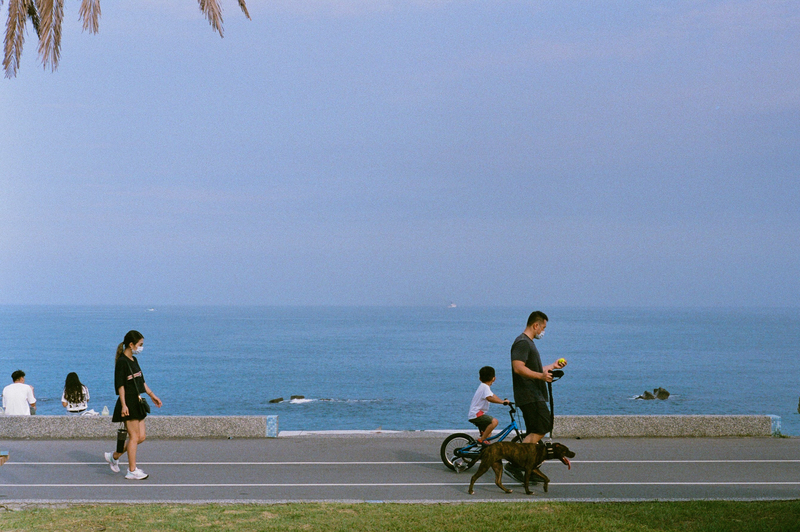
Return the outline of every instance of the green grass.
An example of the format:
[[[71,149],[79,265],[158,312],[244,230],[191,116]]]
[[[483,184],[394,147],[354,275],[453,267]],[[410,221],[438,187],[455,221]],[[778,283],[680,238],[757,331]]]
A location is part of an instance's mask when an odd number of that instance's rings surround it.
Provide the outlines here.
[[[617,503],[566,503],[558,502],[435,504],[292,504],[188,505],[168,504],[72,505],[64,507],[23,507],[19,509],[0,507],[0,528],[3,532],[18,531],[182,531],[205,530],[260,531],[397,531],[564,532],[674,531],[679,532],[712,531],[760,532],[769,531],[800,531],[800,500],[791,501],[737,502],[716,501]]]

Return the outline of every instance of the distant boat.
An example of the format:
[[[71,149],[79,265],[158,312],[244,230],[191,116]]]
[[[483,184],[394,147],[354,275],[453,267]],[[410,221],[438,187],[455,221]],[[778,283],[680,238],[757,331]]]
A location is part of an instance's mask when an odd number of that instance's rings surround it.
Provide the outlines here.
[[[448,306],[447,308],[453,309],[451,308],[455,308],[458,306],[454,303],[452,301]]]
[[[145,310],[149,312],[153,312],[156,310],[153,308],[149,308]]]

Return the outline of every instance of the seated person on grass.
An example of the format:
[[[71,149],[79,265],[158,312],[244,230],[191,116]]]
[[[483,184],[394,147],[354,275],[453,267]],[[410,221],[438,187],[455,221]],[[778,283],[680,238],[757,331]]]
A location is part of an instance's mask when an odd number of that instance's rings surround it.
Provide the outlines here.
[[[490,444],[487,440],[498,423],[498,420],[488,415],[489,403],[508,404],[508,399],[501,399],[491,391],[490,385],[496,380],[494,367],[486,366],[479,369],[479,377],[481,382],[472,399],[468,416],[468,420],[479,428],[480,434],[477,442],[486,445]]]

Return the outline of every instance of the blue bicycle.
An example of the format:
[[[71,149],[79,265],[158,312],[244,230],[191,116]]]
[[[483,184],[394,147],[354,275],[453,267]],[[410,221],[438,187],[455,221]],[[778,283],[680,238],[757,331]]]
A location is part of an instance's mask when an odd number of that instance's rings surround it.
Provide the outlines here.
[[[482,450],[484,446],[479,444],[473,437],[465,433],[457,433],[449,436],[442,443],[440,450],[441,459],[446,467],[458,473],[470,469],[479,459]],[[508,402],[511,423],[495,436],[488,438],[491,443],[502,441],[514,431],[515,434],[511,441],[515,443],[522,442],[525,435],[520,431],[520,427],[514,417],[516,410],[512,402]],[[554,421],[552,382],[548,382],[548,389],[550,401],[551,426]],[[563,370],[551,370],[553,382],[558,381],[564,374]]]
[[[479,459],[481,451],[484,446],[480,444],[471,436],[465,433],[456,433],[447,437],[443,442],[440,449],[440,454],[442,461],[446,467],[458,473],[470,469]],[[512,433],[516,433],[511,442],[521,442],[524,437],[514,416],[516,410],[513,402],[507,402],[511,423],[500,432],[487,439],[492,443],[502,441]]]

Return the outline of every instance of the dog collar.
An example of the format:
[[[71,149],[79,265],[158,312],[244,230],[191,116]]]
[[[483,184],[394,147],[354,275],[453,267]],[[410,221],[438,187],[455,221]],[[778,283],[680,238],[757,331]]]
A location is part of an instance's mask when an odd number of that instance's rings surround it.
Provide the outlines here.
[[[552,459],[557,459],[554,449],[553,445],[550,441],[545,443],[546,451],[545,460]]]

